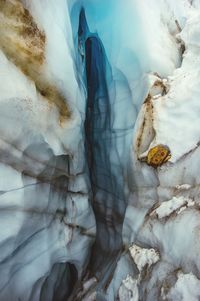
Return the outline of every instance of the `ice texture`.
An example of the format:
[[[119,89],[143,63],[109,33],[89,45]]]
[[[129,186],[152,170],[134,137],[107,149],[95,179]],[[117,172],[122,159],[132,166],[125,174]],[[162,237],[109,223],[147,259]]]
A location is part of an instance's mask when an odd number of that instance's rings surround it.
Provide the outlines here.
[[[199,174],[200,154],[199,100],[200,90],[200,0],[194,0],[56,0],[0,0],[0,301],[149,301],[161,300],[186,301],[198,301],[200,297],[200,243],[199,239],[200,219],[200,178]]]

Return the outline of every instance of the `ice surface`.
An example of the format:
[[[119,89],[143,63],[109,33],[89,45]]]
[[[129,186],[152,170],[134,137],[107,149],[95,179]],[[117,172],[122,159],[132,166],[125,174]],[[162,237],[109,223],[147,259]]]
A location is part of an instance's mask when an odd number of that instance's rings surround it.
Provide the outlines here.
[[[128,276],[123,282],[119,290],[119,300],[122,301],[138,301],[139,299],[139,294],[138,290],[137,281],[132,278],[133,277]]]
[[[170,291],[167,297],[172,299],[173,300],[180,300],[185,301],[189,299],[189,300],[193,301],[198,300],[198,299],[200,295],[200,290],[199,281],[192,273],[188,274],[179,273],[178,275],[178,279],[175,285]]]
[[[199,287],[200,268],[199,217],[200,196],[199,151],[200,132],[199,128],[200,28],[200,2],[185,0],[148,0],[109,0],[21,0],[0,0],[0,112],[0,297],[2,301],[46,301],[85,300],[112,301],[199,300]],[[146,157],[153,147],[160,145],[167,148],[172,156],[159,167],[147,165]],[[42,45],[29,45],[39,40]],[[42,60],[36,61],[40,52]]]

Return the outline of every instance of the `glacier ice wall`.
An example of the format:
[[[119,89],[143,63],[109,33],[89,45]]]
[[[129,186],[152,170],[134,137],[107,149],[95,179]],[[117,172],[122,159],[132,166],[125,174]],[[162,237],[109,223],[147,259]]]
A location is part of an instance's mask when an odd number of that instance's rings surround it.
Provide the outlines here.
[[[200,6],[199,1],[179,0],[175,2],[170,0],[127,0],[125,5],[123,0],[57,0],[0,0],[0,226],[0,301],[11,301],[118,300],[123,301],[154,300],[198,300],[200,296],[199,285],[199,178],[198,174],[199,150],[199,34]]]
[[[105,275],[104,267],[113,271],[112,263],[118,257],[122,247],[122,228],[126,204],[125,190],[126,186],[125,175],[126,177],[126,162],[129,157],[127,150],[130,146],[132,130],[134,125],[133,120],[124,115],[124,119],[121,115],[120,117],[123,127],[119,128],[117,120],[122,113],[124,108],[130,112],[130,117],[134,112],[134,108],[131,101],[129,86],[125,77],[119,72],[114,76],[118,76],[118,83],[122,82],[125,95],[122,102],[117,94],[116,87],[116,82],[110,66],[102,43],[97,34],[90,33],[85,16],[84,9],[82,9],[80,14],[79,29],[79,42],[84,45],[84,50],[85,58],[82,59],[85,64],[85,72],[87,91],[86,114],[84,126],[86,141],[86,152],[91,184],[92,196],[91,195],[96,222],[97,229],[95,243],[92,250],[90,268],[101,275]],[[120,111],[116,109],[116,101],[118,109],[120,106]]]

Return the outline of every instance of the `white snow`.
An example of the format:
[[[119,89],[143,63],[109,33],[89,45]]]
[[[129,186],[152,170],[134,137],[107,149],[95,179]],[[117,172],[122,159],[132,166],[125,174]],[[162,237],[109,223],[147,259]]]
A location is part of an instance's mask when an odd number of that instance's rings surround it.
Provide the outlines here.
[[[144,31],[145,39],[147,50],[146,56],[143,60],[148,62],[148,67],[150,72],[157,72],[160,76],[165,77],[173,72],[180,64],[180,59],[179,50],[171,27],[175,28],[177,31],[175,24],[175,18],[173,14],[173,8],[168,5],[167,1],[160,0],[159,3],[155,0],[149,0],[148,2],[144,0],[134,1],[132,3],[136,2],[136,8],[139,10],[142,23],[142,27],[141,30]]]
[[[200,280],[194,275],[192,273],[186,274],[179,272],[177,281],[174,287],[172,288],[167,296],[167,298],[170,298],[170,300],[175,301],[198,301],[200,297]]]
[[[181,184],[183,185],[178,185],[175,187],[179,190],[187,190],[191,188],[191,185],[187,184]]]
[[[119,300],[122,301],[138,301],[139,299],[139,293],[138,289],[137,280],[133,279],[129,274],[125,280],[124,279],[120,287],[119,292]]]
[[[199,278],[200,263],[199,256],[200,248],[199,237],[200,221],[199,217],[200,185],[199,165],[200,151],[199,145],[200,137],[200,125],[199,121],[200,111],[200,104],[199,100],[200,90],[199,80],[200,76],[200,1],[194,1],[178,1],[167,0],[169,10],[164,7],[162,1],[157,2],[154,16],[156,20],[152,20],[152,26],[164,21],[164,28],[163,37],[165,37],[166,31],[170,34],[175,48],[170,46],[169,53],[167,47],[163,50],[155,51],[154,44],[161,40],[157,34],[151,32],[151,25],[149,20],[154,13],[154,1],[147,2],[152,4],[152,9],[146,5],[149,10],[148,16],[144,13],[144,18],[151,34],[147,40],[150,51],[155,60],[153,66],[149,71],[149,89],[146,94],[150,93],[153,106],[153,116],[147,117],[144,106],[141,110],[135,128],[132,157],[133,170],[131,175],[130,186],[131,191],[124,224],[124,240],[131,245],[138,245],[142,248],[148,246],[159,252],[160,260],[151,268],[151,274],[148,279],[141,279],[140,285],[142,298],[148,301],[157,300],[160,295],[160,290],[163,285],[168,288],[173,287],[166,299],[175,301],[190,300],[199,300]],[[146,152],[155,145],[161,144],[169,146],[172,156],[169,162],[156,170],[142,162],[138,161],[137,144],[138,133],[144,120],[150,125],[145,130],[142,152]],[[155,71],[161,76],[161,81],[165,84],[167,93],[163,95],[157,87],[151,88],[156,78],[153,74]],[[180,45],[180,40],[185,44],[186,50],[179,65],[175,54]],[[179,276],[176,283],[176,270],[182,270],[186,273],[192,272],[186,276]],[[176,31],[173,23],[177,19],[179,24],[181,32]],[[143,267],[144,257],[139,257],[138,261]],[[149,40],[155,36],[151,49]],[[152,126],[155,132],[151,133],[151,127],[150,117],[152,121]],[[168,70],[165,65],[166,61],[168,65]],[[143,11],[143,4],[141,0],[141,6]],[[174,38],[178,42],[174,44]],[[157,68],[156,59],[159,63]],[[143,292],[147,293],[145,298]],[[157,26],[163,30],[162,26]]]
[[[199,24],[200,20],[200,12],[197,10],[191,10],[185,25],[180,35],[179,35],[184,42],[185,43],[186,51],[183,56],[182,66],[173,73],[172,72],[168,78],[169,92],[164,96],[153,101],[154,111],[154,127],[157,135],[151,145],[162,144],[166,145],[170,148],[172,155],[171,162],[175,162],[179,159],[198,146],[200,141],[200,132],[199,121],[200,107],[199,98],[200,88],[199,84],[200,70],[200,38],[199,40],[200,32]]]
[[[182,211],[182,207],[185,209],[194,205],[195,203],[192,199],[188,199],[184,197],[173,197],[172,199],[168,201],[162,202],[158,208],[151,212],[150,216],[154,216],[154,215],[158,216],[159,219],[169,216],[172,213],[176,211],[181,208],[181,212]],[[180,210],[177,212],[180,213]]]
[[[129,248],[130,252],[130,253],[140,272],[141,272],[144,267],[148,267],[148,268],[154,264],[159,261],[160,257],[158,252],[152,248],[150,249],[148,249],[142,248],[137,245],[133,245]]]

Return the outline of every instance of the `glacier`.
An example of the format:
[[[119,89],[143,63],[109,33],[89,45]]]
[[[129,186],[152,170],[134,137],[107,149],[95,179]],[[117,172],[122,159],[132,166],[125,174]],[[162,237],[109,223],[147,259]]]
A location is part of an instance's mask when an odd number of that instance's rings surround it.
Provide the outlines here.
[[[200,136],[199,123],[200,27],[200,0],[125,0],[56,0],[0,0],[0,227],[0,301],[137,301],[141,300],[198,301],[200,297],[199,217],[200,199],[199,155]]]

